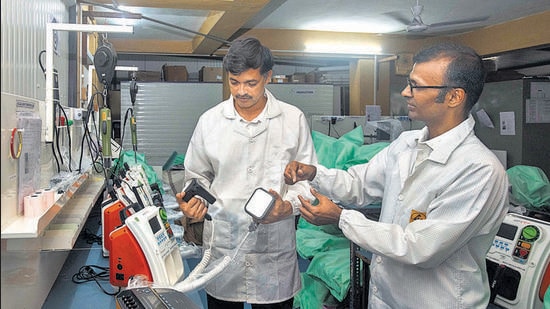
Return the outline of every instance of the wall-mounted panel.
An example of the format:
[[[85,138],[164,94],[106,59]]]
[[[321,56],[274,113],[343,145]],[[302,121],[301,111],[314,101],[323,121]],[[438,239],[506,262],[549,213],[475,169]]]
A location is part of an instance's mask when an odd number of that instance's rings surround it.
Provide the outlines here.
[[[199,117],[206,110],[222,101],[222,83],[171,83],[167,82],[149,83],[138,83],[139,88],[134,108],[137,126],[138,152],[144,153],[149,164],[153,166],[163,166],[174,151],[184,155]],[[333,92],[334,86],[317,84],[268,84],[268,88],[278,99],[294,105],[303,110],[309,122],[311,115],[333,115]],[[121,84],[121,125],[124,125],[124,116],[128,108],[132,107],[129,92],[129,83],[125,82]],[[131,134],[128,120],[123,130],[124,134],[123,149],[132,150],[131,139]]]
[[[311,119],[311,115],[333,115],[334,111],[333,107],[335,99],[333,95],[335,86],[328,84],[294,84],[290,83],[286,84],[279,84],[271,83],[266,86],[267,89],[271,91],[276,98],[298,107],[302,110],[308,119]]]
[[[1,41],[1,86],[3,92],[41,100],[45,100],[45,77],[40,64],[45,68],[45,53],[40,54],[46,47],[46,23],[54,21],[61,23],[67,23],[69,14],[63,0],[43,0],[39,1],[29,0],[1,0],[1,23],[2,30]],[[54,59],[54,67],[59,71],[60,93],[61,104],[67,105],[68,73],[68,34],[60,31],[57,35],[57,53]]]
[[[550,123],[544,120],[535,123],[531,122],[527,123],[526,117],[523,117],[523,135],[522,164],[540,167],[550,178],[550,160],[548,159],[550,155],[550,138],[548,137],[550,130]],[[539,104],[536,118],[541,119],[547,119],[550,112],[549,106],[550,94],[550,81],[548,78],[544,79],[533,79],[524,79],[524,99],[522,103],[524,112],[526,108],[526,101],[529,100],[531,104],[535,100],[544,104]]]
[[[222,83],[176,83],[160,82],[158,83],[138,83],[139,89],[136,98],[134,109],[137,127],[138,152],[144,153],[149,164],[153,166],[162,166],[175,150],[180,154],[185,154],[190,139],[199,117],[202,113],[222,100]],[[128,108],[132,107],[129,92],[129,82],[121,83],[121,125],[124,125],[124,116]],[[128,120],[124,129],[123,149],[132,150],[131,134]]]
[[[523,143],[522,139],[523,99],[523,80],[513,80],[500,82],[486,83],[482,94],[478,102],[473,109],[473,113],[476,119],[475,131],[477,135],[484,144],[491,149],[498,150],[503,150],[507,152],[507,166],[510,167],[522,163],[522,151]],[[513,112],[515,117],[515,135],[500,135],[500,112]],[[475,113],[482,109],[485,111],[494,124],[494,129],[483,125]]]

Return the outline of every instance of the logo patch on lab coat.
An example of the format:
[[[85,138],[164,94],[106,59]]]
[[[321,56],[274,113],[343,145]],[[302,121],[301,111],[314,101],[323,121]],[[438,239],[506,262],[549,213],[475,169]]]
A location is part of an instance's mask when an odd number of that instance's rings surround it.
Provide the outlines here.
[[[424,212],[420,212],[416,210],[412,209],[410,217],[409,222],[410,223],[417,220],[425,220],[426,218],[426,213]]]

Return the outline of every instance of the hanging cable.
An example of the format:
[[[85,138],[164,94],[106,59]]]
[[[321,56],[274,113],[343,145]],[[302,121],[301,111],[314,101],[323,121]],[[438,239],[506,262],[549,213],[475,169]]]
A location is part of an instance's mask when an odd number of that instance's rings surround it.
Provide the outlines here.
[[[46,53],[46,50],[42,50],[39,54],[38,59],[39,64],[44,75],[45,78],[46,76],[46,70],[42,62],[42,55]]]
[[[194,34],[202,36],[209,39],[229,45],[232,43],[221,38],[211,35],[203,33],[189,29],[155,19],[146,16],[141,14],[137,14],[117,8],[117,7],[89,1],[79,1],[82,3],[88,4],[93,6],[97,6],[109,9],[125,14],[134,16],[137,15],[142,19],[157,23],[166,26]]]
[[[59,111],[59,113],[58,118],[60,123],[59,123],[61,127],[65,127],[67,132],[66,132],[68,139],[68,158],[67,167],[69,172],[72,172],[72,166],[71,168],[72,160],[72,145],[70,131],[70,125],[71,125],[69,121],[66,113],[63,107],[62,107],[59,103],[57,107]],[[56,135],[57,147],[61,160],[62,164],[64,164],[63,161],[62,154],[59,148],[59,143],[60,129],[61,128],[57,127]],[[61,123],[61,112],[63,115],[64,123]]]
[[[55,147],[54,143],[52,141],[51,146],[52,154],[55,160],[58,174],[60,171],[60,163],[58,158],[56,154]],[[42,54],[43,56],[46,52],[46,50],[43,50],[39,53],[38,58],[38,62],[42,71],[44,75],[44,78],[46,78],[46,70],[42,62]],[[54,126],[53,130],[54,132],[56,131],[55,124],[55,120],[54,122]]]

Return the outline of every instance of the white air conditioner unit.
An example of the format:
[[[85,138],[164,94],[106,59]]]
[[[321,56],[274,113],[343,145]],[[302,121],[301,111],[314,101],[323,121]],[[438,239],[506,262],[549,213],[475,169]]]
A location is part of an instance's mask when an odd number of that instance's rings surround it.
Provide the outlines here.
[[[383,120],[371,121],[366,121],[364,126],[365,138],[370,139],[371,143],[378,142],[390,142],[396,139],[403,131],[403,127],[400,120],[395,119],[381,119]]]

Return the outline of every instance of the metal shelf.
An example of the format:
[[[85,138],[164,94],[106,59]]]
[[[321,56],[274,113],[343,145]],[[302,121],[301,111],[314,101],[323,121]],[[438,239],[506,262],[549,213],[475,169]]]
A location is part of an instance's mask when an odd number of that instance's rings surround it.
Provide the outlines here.
[[[70,250],[73,246],[90,211],[103,190],[104,182],[103,178],[86,172],[81,175],[57,200],[52,206],[39,217],[34,218],[30,217],[19,216],[9,225],[3,230],[1,235],[2,239],[7,239],[8,250],[29,250],[28,243],[26,240],[35,240],[32,249],[47,250],[57,250],[61,249]]]

